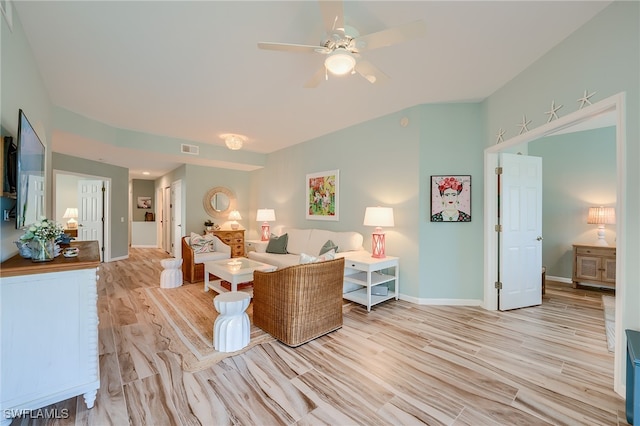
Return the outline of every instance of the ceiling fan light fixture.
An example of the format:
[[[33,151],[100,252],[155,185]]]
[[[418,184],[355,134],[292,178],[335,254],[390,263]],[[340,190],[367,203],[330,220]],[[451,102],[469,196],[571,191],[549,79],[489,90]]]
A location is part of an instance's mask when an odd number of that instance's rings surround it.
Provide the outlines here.
[[[226,134],[221,136],[224,140],[227,147],[231,150],[239,150],[243,147],[243,143],[248,139],[244,136],[235,134]]]
[[[335,75],[343,75],[351,72],[354,68],[356,64],[356,60],[352,53],[347,50],[343,48],[336,48],[333,52],[329,54],[324,63],[327,70]]]

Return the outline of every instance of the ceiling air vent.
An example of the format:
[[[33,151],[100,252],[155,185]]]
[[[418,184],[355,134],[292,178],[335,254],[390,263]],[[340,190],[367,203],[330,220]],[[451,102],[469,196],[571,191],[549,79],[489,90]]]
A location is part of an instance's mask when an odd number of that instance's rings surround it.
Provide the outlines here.
[[[195,155],[199,155],[199,147],[194,145],[185,144],[181,144],[181,152],[187,154]]]

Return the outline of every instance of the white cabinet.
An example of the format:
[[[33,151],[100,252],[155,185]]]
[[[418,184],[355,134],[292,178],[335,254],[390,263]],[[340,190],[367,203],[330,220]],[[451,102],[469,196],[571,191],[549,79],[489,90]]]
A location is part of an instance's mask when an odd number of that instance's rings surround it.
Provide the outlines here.
[[[397,301],[399,293],[399,258],[391,256],[383,258],[373,258],[370,253],[358,254],[345,256],[345,274],[344,279],[345,283],[355,284],[361,287],[357,289],[343,294],[343,298],[366,306],[369,312],[372,306],[387,300],[395,298]],[[376,291],[375,286],[384,291]]]
[[[1,333],[0,364],[0,409],[3,424],[11,423],[11,417],[19,415],[26,410],[35,410],[77,395],[83,395],[86,404],[90,409],[94,404],[99,383],[97,288],[97,271],[99,263],[98,244],[94,241],[72,243],[81,249],[78,257],[66,259],[61,256],[48,263],[36,264],[27,259],[12,258],[1,264],[0,287],[0,329]]]

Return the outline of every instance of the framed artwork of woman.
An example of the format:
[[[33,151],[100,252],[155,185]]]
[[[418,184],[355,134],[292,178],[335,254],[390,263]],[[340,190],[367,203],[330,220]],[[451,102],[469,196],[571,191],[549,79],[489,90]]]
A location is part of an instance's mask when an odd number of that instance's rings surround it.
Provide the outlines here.
[[[431,222],[471,222],[471,175],[433,175],[431,179]]]

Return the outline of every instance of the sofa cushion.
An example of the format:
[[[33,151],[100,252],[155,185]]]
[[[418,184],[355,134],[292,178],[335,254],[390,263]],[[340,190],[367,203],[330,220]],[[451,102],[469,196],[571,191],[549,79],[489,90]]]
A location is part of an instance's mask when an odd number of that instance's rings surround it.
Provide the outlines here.
[[[291,266],[299,264],[299,254],[275,254],[263,252],[253,251],[246,253],[250,259],[254,260],[270,265],[280,268]]]
[[[320,250],[319,255],[322,255],[334,249],[334,253],[338,251],[338,246],[331,240],[327,240],[327,241],[322,247]]]
[[[318,253],[320,250],[312,251],[308,250],[307,245],[308,247],[309,238],[312,231],[311,229],[303,229],[287,228],[286,231],[289,236],[287,247],[288,253],[296,254],[298,255],[304,252],[309,253]]]
[[[326,252],[322,255],[318,256],[314,256],[303,253],[300,254],[300,259],[299,263],[302,264],[312,263],[316,263],[335,259],[336,255],[335,250],[331,250]]]
[[[201,235],[192,232],[189,241],[189,243],[195,254],[200,253],[206,253],[215,251],[215,235]]]
[[[221,260],[230,258],[230,254],[225,252],[215,251],[214,252],[194,253],[194,264],[203,263],[209,261],[217,260]]]
[[[266,250],[267,253],[282,254],[287,254],[288,235],[286,233],[280,236],[271,236],[268,244]]]

